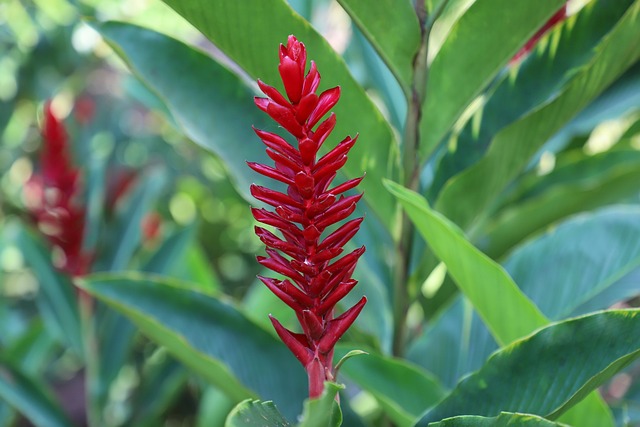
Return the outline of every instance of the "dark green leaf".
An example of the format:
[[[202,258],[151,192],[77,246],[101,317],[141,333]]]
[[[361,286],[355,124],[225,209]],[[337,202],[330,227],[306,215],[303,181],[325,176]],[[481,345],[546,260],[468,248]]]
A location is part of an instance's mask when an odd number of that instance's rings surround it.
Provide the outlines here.
[[[536,0],[524,1],[514,4],[509,0],[484,0],[474,2],[460,19],[455,23],[433,61],[429,71],[425,98],[420,125],[421,138],[419,150],[421,160],[425,160],[446,134],[464,110],[526,41],[564,4],[566,0]]]
[[[454,391],[434,408],[427,412],[417,426],[426,426],[431,422],[458,415],[494,416],[502,411],[523,412],[554,419],[584,398],[593,390],[627,365],[640,355],[640,310],[615,310],[591,315],[553,324],[494,353],[480,370],[461,381]]]
[[[137,275],[120,276],[96,276],[87,278],[81,285],[95,296],[133,321],[145,335],[165,347],[178,359],[197,372],[232,398],[238,400],[256,395],[273,400],[287,417],[294,418],[301,412],[303,398],[307,393],[307,379],[300,364],[277,338],[252,322],[232,305],[221,300],[174,283]]]
[[[255,400],[247,399],[236,406],[231,412],[226,420],[225,427],[253,427],[262,425],[269,427],[291,427],[292,425],[288,423],[284,417],[279,413],[272,401],[262,402]]]
[[[504,412],[496,417],[464,416],[449,418],[437,423],[431,423],[428,427],[521,427],[570,427],[565,424],[556,423],[534,415],[524,414],[517,414]]]

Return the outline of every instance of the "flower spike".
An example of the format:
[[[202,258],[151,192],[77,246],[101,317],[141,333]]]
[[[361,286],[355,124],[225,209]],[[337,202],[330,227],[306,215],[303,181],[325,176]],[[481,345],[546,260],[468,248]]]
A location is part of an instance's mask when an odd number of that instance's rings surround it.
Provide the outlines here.
[[[339,169],[346,163],[348,153],[358,138],[346,137],[334,148],[319,159],[318,151],[335,127],[336,115],[330,111],[340,99],[340,86],[316,94],[321,77],[313,60],[306,75],[307,55],[305,46],[291,34],[286,45],[280,45],[279,52],[280,63],[278,68],[285,90],[284,94],[258,79],[258,85],[267,98],[255,97],[255,104],[297,140],[297,146],[292,146],[281,136],[253,128],[265,145],[268,156],[274,161],[274,166],[247,162],[251,169],[273,180],[286,184],[288,190],[283,193],[255,185],[251,185],[251,194],[257,199],[273,207],[275,212],[262,208],[252,208],[252,214],[257,221],[277,229],[284,239],[261,227],[255,227],[255,232],[267,248],[267,257],[257,257],[260,264],[289,279],[281,280],[259,276],[260,280],[280,299],[295,311],[303,333],[294,333],[283,327],[275,318],[270,318],[278,335],[304,367],[309,379],[309,394],[311,398],[319,398],[325,381],[334,379],[333,350],[336,343],[356,319],[366,302],[366,296],[338,317],[334,317],[336,304],[356,286],[357,281],[351,278],[358,259],[365,251],[363,246],[339,258],[348,242],[359,230],[363,218],[358,218],[339,224],[353,213],[362,194],[342,195],[358,185],[363,177],[352,179],[329,189]]]

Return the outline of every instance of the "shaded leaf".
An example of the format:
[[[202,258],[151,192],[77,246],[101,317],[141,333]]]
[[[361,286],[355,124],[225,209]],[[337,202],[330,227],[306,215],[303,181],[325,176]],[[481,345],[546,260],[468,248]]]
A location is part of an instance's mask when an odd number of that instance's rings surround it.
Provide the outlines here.
[[[517,427],[521,426],[528,427],[568,427],[566,424],[556,423],[534,415],[524,414],[519,414],[503,412],[496,417],[464,416],[455,417],[446,419],[440,422],[428,424],[431,427]]]

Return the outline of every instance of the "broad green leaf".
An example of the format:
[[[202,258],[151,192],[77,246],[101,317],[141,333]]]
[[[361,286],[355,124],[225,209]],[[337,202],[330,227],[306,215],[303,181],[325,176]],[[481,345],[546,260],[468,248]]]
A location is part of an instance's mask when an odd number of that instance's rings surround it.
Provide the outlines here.
[[[432,406],[444,397],[444,391],[437,381],[421,369],[401,359],[397,359],[376,354],[370,353],[349,359],[339,371],[354,382],[362,389],[372,394],[378,401],[395,425],[412,427],[418,418],[427,408]],[[338,357],[343,353],[344,347],[337,348]]]
[[[325,386],[323,392],[319,398],[315,399],[307,399],[304,403],[304,409],[301,421],[297,427],[339,427],[342,422],[342,416],[340,406],[335,399],[339,391],[346,387],[332,382],[325,382]]]
[[[282,412],[292,419],[301,412],[303,398],[307,392],[307,382],[301,365],[277,338],[251,321],[234,306],[220,299],[196,291],[171,281],[131,274],[119,276],[98,275],[86,278],[80,285],[92,294],[134,322],[146,336],[167,348],[172,355],[237,401],[248,397],[257,396],[274,400]]]
[[[589,63],[577,71],[575,76],[554,99],[500,131],[493,140],[486,156],[472,167],[454,178],[444,187],[436,204],[436,209],[466,230],[505,187],[527,164],[529,160],[548,139],[640,58],[640,44],[635,42],[640,36],[640,2],[636,1],[614,28],[597,47],[595,55]]]
[[[253,427],[261,425],[272,427],[292,427],[278,411],[275,405],[270,401],[263,402],[255,400],[247,399],[236,406],[231,412],[227,418],[225,423],[225,427]]]
[[[41,314],[45,319],[45,326],[51,329],[54,334],[60,341],[68,343],[78,354],[82,354],[82,349],[79,314],[76,302],[74,287],[69,278],[55,269],[52,263],[51,254],[33,234],[18,223],[9,223],[4,226],[3,234],[5,233],[7,243],[12,243],[21,251],[26,262],[32,269],[39,283],[40,289],[37,301]]]
[[[425,160],[447,133],[453,124],[476,96],[485,88],[498,72],[527,40],[564,4],[566,0],[532,0],[519,2],[515,5],[510,0],[480,0],[473,3],[466,12],[454,25],[434,59],[429,70],[425,97],[420,124],[421,140],[419,150],[421,160]]]
[[[640,176],[640,151],[625,150],[605,153],[593,156],[582,156],[574,162],[561,166],[545,176],[536,180],[536,184],[520,197],[521,202],[509,204],[494,215],[492,220],[484,227],[480,240],[485,253],[494,258],[501,257],[518,243],[546,226],[572,214],[593,209],[622,200],[637,193]]]
[[[515,342],[493,354],[480,370],[461,381],[453,392],[435,407],[427,412],[417,426],[426,426],[431,422],[458,415],[494,416],[502,411],[520,412],[538,415],[553,420],[583,399],[593,390],[637,358],[640,354],[640,310],[611,310],[552,324],[521,340]]]
[[[421,35],[420,25],[412,4],[409,0],[387,0],[372,2],[364,0],[339,0],[339,2],[378,52],[400,83],[406,95],[410,95],[413,75],[413,61],[419,47]],[[393,31],[388,30],[393,27]]]
[[[549,318],[557,320],[585,312],[581,307],[585,306],[590,310],[606,308],[614,303],[639,293],[638,283],[628,279],[630,274],[637,279],[640,269],[640,206],[615,206],[590,214],[580,215],[562,224],[539,238],[525,244],[513,252],[503,265],[522,289]],[[609,292],[609,298],[603,298],[604,293],[618,290],[618,294]]]
[[[490,354],[498,348],[497,344],[484,324],[469,302],[463,295],[459,295],[450,305],[445,306],[437,316],[426,325],[425,329],[411,344],[406,354],[407,359],[432,373],[449,389],[454,388],[457,382],[464,376],[480,368],[484,363]]]
[[[268,162],[268,158],[262,149],[260,141],[252,131],[251,124],[265,129],[267,122],[263,113],[254,106],[252,101],[254,94],[237,76],[202,52],[157,32],[124,23],[110,22],[94,26],[128,65],[132,72],[163,100],[182,131],[197,144],[213,152],[223,160],[239,191],[249,200],[249,185],[253,182],[264,183],[263,178],[247,167],[245,160]]]
[[[40,427],[71,427],[72,424],[63,413],[59,405],[45,388],[34,378],[29,377],[14,365],[3,359],[0,359],[0,398],[15,408],[34,424]]]
[[[236,404],[223,393],[214,387],[210,386],[204,392],[200,400],[198,411],[196,427],[202,427],[223,426],[227,417]]]
[[[340,101],[333,110],[337,117],[337,124],[332,138],[337,141],[348,135],[359,133],[359,141],[350,152],[349,160],[342,170],[349,177],[361,176],[366,170],[367,178],[358,186],[366,194],[365,198],[371,210],[377,214],[389,230],[395,222],[396,206],[390,196],[378,191],[384,177],[394,177],[398,175],[398,153],[395,136],[389,125],[358,83],[352,77],[340,55],[331,48],[328,42],[282,0],[247,0],[240,2],[233,0],[221,0],[213,2],[206,0],[163,0],[197,28],[253,78],[258,78],[278,88],[283,88],[278,71],[278,47],[280,43],[285,43],[289,34],[294,34],[307,46],[308,58],[315,61],[322,76],[320,90],[340,85],[342,94]],[[199,91],[211,81],[211,76],[199,82]],[[242,126],[248,125],[246,116],[241,118]]]
[[[612,3],[597,1],[589,3],[575,15],[570,17],[556,28],[538,43],[538,47],[519,65],[514,67],[504,74],[486,95],[488,99],[485,104],[478,109],[460,132],[453,137],[455,147],[446,152],[440,161],[434,182],[429,190],[429,200],[435,200],[438,192],[448,179],[481,159],[493,136],[506,125],[518,119],[531,110],[546,101],[561,89],[574,74],[576,69],[590,61],[595,53],[594,48],[618,21],[634,0],[625,0]]]
[[[505,344],[517,339],[546,324],[547,320],[538,309],[519,289],[503,268],[489,258],[471,244],[457,226],[429,207],[425,199],[416,193],[390,181],[385,181],[385,186],[397,198],[422,236],[427,242],[436,256],[447,265],[448,272],[454,279],[459,288],[469,299],[499,343]]]
[[[496,417],[464,416],[455,417],[446,419],[440,422],[429,424],[429,427],[521,427],[570,427],[565,424],[556,423],[534,415],[503,412]]]

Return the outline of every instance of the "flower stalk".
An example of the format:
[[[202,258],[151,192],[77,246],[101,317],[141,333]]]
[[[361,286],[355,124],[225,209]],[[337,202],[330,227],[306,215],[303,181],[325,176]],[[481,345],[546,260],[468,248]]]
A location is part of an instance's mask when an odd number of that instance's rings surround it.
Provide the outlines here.
[[[266,246],[267,256],[256,257],[260,264],[284,276],[284,280],[259,276],[260,280],[277,296],[296,312],[303,333],[291,332],[276,319],[269,316],[278,335],[304,367],[308,375],[310,398],[317,398],[322,393],[325,381],[334,380],[333,358],[334,346],[359,315],[366,302],[366,297],[335,318],[335,306],[356,286],[357,281],[351,278],[358,260],[365,250],[364,245],[339,258],[348,242],[358,231],[363,218],[352,219],[334,228],[353,213],[362,194],[344,195],[359,184],[364,177],[355,178],[330,188],[340,168],[346,163],[348,153],[358,138],[347,137],[325,155],[319,158],[318,151],[335,127],[336,117],[334,113],[322,120],[339,101],[341,87],[334,87],[317,95],[320,75],[313,60],[306,75],[307,57],[305,45],[290,35],[286,46],[279,45],[279,71],[285,90],[285,94],[259,80],[258,85],[267,98],[255,97],[255,104],[295,138],[297,147],[290,144],[280,135],[253,128],[267,148],[266,152],[274,162],[274,167],[248,161],[249,167],[261,174],[286,185],[286,193],[252,184],[251,195],[275,209],[252,208],[253,217],[259,222],[277,229],[283,238],[260,226],[255,227],[256,234]]]

